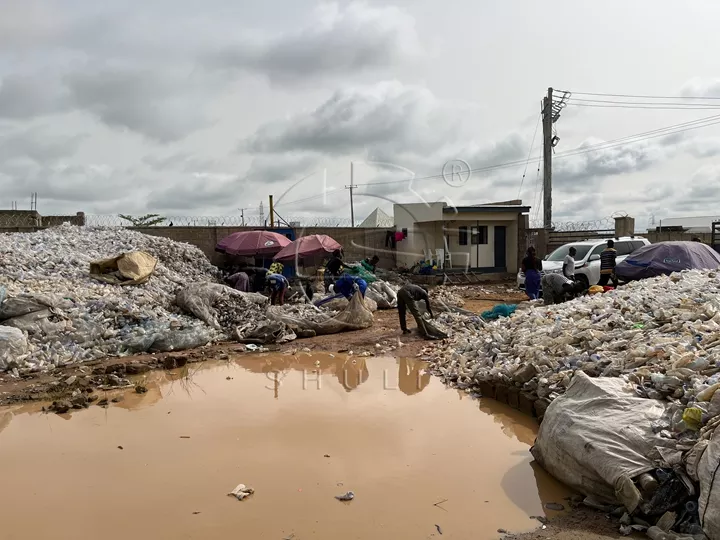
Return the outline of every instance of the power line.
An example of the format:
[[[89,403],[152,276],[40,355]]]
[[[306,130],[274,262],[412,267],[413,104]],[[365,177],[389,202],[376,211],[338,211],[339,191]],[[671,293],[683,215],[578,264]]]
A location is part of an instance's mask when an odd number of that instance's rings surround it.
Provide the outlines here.
[[[658,106],[666,105],[671,106],[679,106],[691,108],[695,107],[699,107],[707,105],[713,107],[720,107],[720,103],[711,104],[697,103],[688,103],[660,101],[656,102],[646,101],[607,100],[603,99],[586,99],[573,97],[572,102],[590,103],[613,104],[649,105]]]
[[[699,99],[716,100],[720,99],[720,96],[707,96],[703,97],[699,96],[665,96],[643,95],[620,94],[604,93],[578,92],[574,91],[572,92],[567,92],[575,95],[601,96],[610,97],[633,98],[644,99]]]
[[[562,159],[600,150],[604,150],[652,139],[710,126],[720,124],[720,115],[711,116],[631,135],[585,147],[577,148],[563,153],[555,154],[554,159]],[[518,166],[529,163],[540,163],[542,159],[540,155],[529,159],[518,160],[477,168],[470,169],[469,172],[473,173],[499,170]],[[442,178],[442,173],[428,176],[381,182],[359,183],[353,186],[373,186],[402,184],[407,182]],[[336,188],[316,195],[281,203],[286,206],[325,197],[329,194],[340,192]]]
[[[676,106],[664,106],[636,105],[611,105],[584,103],[575,103],[571,101],[567,104],[570,106],[579,107],[616,108],[635,109],[673,110],[716,110],[720,109],[720,106]]]
[[[529,151],[528,153],[528,157],[526,162],[524,171],[522,176],[518,193],[518,198],[519,200],[522,191],[522,187],[526,176],[528,166],[530,162],[531,156],[535,141],[542,114],[540,113],[537,120]]]

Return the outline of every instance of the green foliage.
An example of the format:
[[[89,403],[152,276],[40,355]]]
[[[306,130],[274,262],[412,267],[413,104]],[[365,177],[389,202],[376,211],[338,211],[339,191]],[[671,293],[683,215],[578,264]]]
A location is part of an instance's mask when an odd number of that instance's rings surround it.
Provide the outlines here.
[[[147,214],[143,216],[136,217],[128,215],[119,214],[119,217],[124,220],[129,222],[131,227],[151,227],[160,224],[164,222],[166,218],[161,216],[158,214]]]

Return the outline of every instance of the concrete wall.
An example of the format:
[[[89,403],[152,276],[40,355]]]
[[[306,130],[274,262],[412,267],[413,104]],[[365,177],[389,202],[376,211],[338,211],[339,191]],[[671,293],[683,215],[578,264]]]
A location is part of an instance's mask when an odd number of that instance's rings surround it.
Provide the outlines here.
[[[385,245],[388,231],[395,231],[390,229],[346,228],[296,228],[297,237],[315,234],[327,234],[343,245],[346,260],[353,261],[377,254],[380,258],[379,266],[383,268],[393,268],[396,264],[395,251]],[[133,229],[145,234],[170,238],[176,241],[189,243],[201,249],[215,265],[222,265],[228,261],[228,257],[215,251],[216,244],[226,236],[235,232],[258,229],[256,227],[148,227]]]
[[[712,233],[690,233],[679,231],[664,232],[648,231],[644,236],[652,243],[667,241],[690,241],[696,237],[706,244],[711,245],[712,237]]]

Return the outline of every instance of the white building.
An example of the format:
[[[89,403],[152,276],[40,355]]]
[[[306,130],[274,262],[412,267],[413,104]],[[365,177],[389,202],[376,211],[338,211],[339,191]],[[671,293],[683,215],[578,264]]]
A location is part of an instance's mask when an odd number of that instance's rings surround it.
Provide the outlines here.
[[[496,203],[480,205],[455,207],[443,202],[400,204],[394,204],[394,220],[396,231],[405,233],[406,237],[397,243],[397,264],[410,267],[420,260],[430,258],[436,260],[445,267],[481,270],[488,272],[517,272],[522,254],[520,250],[524,239],[530,207],[522,206],[521,201],[511,201],[507,203]]]

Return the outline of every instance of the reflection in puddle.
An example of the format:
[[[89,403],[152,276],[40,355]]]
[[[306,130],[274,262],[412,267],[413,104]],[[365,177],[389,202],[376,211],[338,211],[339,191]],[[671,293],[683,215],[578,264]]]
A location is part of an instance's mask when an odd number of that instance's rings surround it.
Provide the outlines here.
[[[0,410],[0,508],[4,509],[3,538],[94,538],[99,529],[107,539],[125,539],[129,537],[223,539],[240,535],[249,538],[358,538],[399,539],[430,538],[439,523],[448,538],[496,538],[496,529],[527,530],[537,524],[527,517],[544,513],[542,502],[558,502],[569,493],[530,460],[528,450],[535,437],[534,421],[494,402],[458,400],[457,394],[429,376],[424,361],[302,354],[292,356],[266,355],[241,356],[229,362],[210,362],[168,372],[153,372],[141,377],[148,393],[122,392],[124,399],[106,409],[95,407],[63,417],[39,414],[40,404]],[[241,481],[256,489],[256,494],[241,503],[225,495]],[[334,496],[352,489],[357,497],[349,504],[338,503]],[[34,519],[38,508],[43,508],[43,520]],[[441,509],[433,504],[447,498]]]

